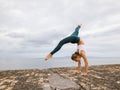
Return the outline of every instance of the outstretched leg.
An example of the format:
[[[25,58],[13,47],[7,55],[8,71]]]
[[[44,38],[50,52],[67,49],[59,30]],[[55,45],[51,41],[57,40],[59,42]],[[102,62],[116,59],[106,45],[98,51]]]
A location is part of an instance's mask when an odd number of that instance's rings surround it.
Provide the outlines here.
[[[61,48],[64,44],[69,43],[69,38],[64,38],[66,39],[61,40],[56,47],[50,54],[53,55],[54,54],[61,49]]]
[[[45,60],[47,60],[52,57],[52,55],[56,53],[56,52],[60,50],[63,45],[70,42],[70,38],[68,37],[64,39],[59,42],[55,49],[51,52],[49,52],[51,53],[46,56]]]

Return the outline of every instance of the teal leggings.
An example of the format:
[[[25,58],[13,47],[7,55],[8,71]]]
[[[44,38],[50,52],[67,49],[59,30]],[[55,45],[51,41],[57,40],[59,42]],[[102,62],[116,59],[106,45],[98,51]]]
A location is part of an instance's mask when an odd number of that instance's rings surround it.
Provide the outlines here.
[[[76,30],[69,36],[61,40],[56,47],[50,54],[53,55],[54,54],[61,49],[62,46],[67,43],[73,43],[74,44],[79,42],[80,41],[80,37],[78,37],[80,26],[78,26],[74,29]]]

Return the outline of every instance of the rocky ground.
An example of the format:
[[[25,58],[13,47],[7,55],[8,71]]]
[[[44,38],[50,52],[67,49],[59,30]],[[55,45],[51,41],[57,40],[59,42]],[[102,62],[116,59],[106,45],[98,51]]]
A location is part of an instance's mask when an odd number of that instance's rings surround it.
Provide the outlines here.
[[[56,74],[60,75],[61,77],[66,78],[74,82],[81,87],[80,90],[120,90],[120,64],[115,64],[117,65],[107,65],[93,66],[89,67],[89,74],[86,76],[82,76],[78,74],[75,74],[76,68],[76,67],[57,68],[45,69],[39,70],[41,69],[25,70],[16,70],[4,71],[0,71],[0,90],[45,90],[44,87],[46,84],[46,82],[49,86],[49,78],[53,73]],[[67,90],[71,90],[73,89],[69,89]],[[84,69],[83,67],[82,70]],[[66,82],[65,84],[67,84]],[[47,88],[46,90],[48,90]]]

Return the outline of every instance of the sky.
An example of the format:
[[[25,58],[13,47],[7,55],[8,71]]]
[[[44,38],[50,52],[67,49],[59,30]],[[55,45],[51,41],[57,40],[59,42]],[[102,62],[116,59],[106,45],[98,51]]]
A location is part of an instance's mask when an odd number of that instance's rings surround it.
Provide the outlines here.
[[[0,58],[43,58],[53,50],[60,40],[69,35],[72,33],[79,23],[82,23],[82,26],[80,30],[79,36],[84,40],[86,48],[87,48],[87,55],[90,57],[120,57],[120,0],[0,0]],[[76,49],[76,45],[74,44],[66,44],[68,45],[64,45],[60,51],[53,56],[56,57],[60,57],[71,56],[71,55]]]

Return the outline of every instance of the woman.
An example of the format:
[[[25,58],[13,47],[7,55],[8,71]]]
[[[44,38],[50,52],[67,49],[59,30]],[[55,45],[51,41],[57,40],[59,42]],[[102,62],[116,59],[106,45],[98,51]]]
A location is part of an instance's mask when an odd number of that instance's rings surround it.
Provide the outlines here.
[[[79,30],[81,27],[82,24],[80,24],[75,28],[75,31],[71,35],[61,40],[57,46],[56,47],[52,52],[50,52],[50,54],[49,54],[45,57],[45,60],[47,60],[53,56],[53,54],[55,54],[56,52],[59,51],[63,45],[68,43],[76,44],[79,46],[80,45],[83,44],[83,41],[80,39],[80,37],[78,37],[78,34],[79,34]],[[78,64],[79,64],[79,67],[80,67],[80,56],[84,57],[85,61],[87,60],[86,57],[84,56],[84,54],[81,54],[84,51],[80,52],[80,55],[78,55],[78,57],[76,58],[73,57],[73,60],[76,60],[77,62],[79,62]],[[87,71],[87,64],[85,64],[86,65],[86,71]],[[87,74],[87,72],[84,73]],[[79,52],[79,51],[78,51]],[[74,56],[74,55],[73,55]]]
[[[77,62],[78,62],[78,69],[77,73],[81,73],[81,76],[82,75],[87,75],[88,73],[88,62],[86,54],[86,51],[83,40],[81,39],[79,43],[78,44],[77,49],[77,53],[76,51],[73,55],[72,53],[71,59]],[[83,58],[84,59],[85,67],[84,73],[82,73],[81,72],[81,58]]]

